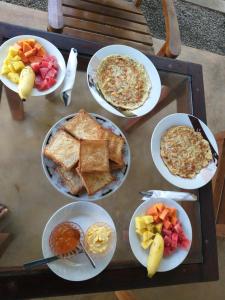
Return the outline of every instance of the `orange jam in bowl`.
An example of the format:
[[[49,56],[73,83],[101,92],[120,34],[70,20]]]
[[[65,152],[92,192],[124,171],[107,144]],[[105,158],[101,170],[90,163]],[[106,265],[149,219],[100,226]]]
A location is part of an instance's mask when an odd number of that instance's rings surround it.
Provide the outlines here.
[[[52,250],[55,255],[61,255],[66,254],[72,251],[75,251],[78,246],[83,234],[82,233],[81,228],[76,224],[72,222],[65,222],[58,224],[53,230],[50,236],[49,241],[50,246]]]

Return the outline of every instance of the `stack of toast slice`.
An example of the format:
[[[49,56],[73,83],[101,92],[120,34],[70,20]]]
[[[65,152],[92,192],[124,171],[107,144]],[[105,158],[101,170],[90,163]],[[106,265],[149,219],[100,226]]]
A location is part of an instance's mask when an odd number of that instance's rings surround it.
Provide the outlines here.
[[[123,138],[118,136],[108,129],[106,129],[99,124],[95,119],[84,110],[80,110],[75,116],[64,124],[50,140],[49,144],[44,148],[44,155],[48,158],[55,162],[57,166],[56,171],[60,175],[62,183],[66,186],[71,194],[76,195],[80,193],[86,188],[88,195],[92,195],[116,179],[111,172],[121,169],[124,165],[123,156],[123,147],[125,142]]]

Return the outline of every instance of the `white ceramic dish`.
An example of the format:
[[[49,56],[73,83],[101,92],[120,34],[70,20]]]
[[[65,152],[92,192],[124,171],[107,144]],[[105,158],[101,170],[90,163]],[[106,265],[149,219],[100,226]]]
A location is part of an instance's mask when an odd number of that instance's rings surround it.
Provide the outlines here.
[[[100,105],[108,111],[118,116],[125,117],[120,111],[115,108],[102,98],[101,94],[98,91],[96,87],[96,75],[97,69],[102,59],[108,56],[113,54],[129,56],[131,58],[144,65],[145,68],[149,76],[152,85],[149,96],[145,103],[140,107],[132,111],[136,116],[142,116],[146,114],[153,109],[156,105],[159,99],[161,91],[161,84],[160,80],[159,75],[155,67],[148,57],[141,52],[131,47],[122,45],[110,45],[112,46],[107,46],[101,49],[94,54],[90,61],[88,65],[87,72],[87,79],[88,85],[93,97]]]
[[[70,258],[58,260],[47,265],[56,274],[61,277],[67,280],[76,281],[81,281],[89,279],[94,277],[104,270],[110,262],[115,252],[117,239],[116,234],[116,229],[113,221],[109,214],[101,207],[93,203],[87,202],[77,202],[75,203],[71,203],[57,210],[49,220],[45,227],[42,238],[42,247],[43,255],[45,258],[49,257],[53,254],[49,245],[49,238],[51,233],[55,226],[63,222],[68,221],[74,222],[80,225],[85,233],[89,226],[97,222],[103,222],[107,224],[112,228],[113,234],[112,245],[109,250],[105,255],[95,256],[94,261],[96,265],[96,268],[93,268],[85,254],[81,253],[77,254]]]
[[[125,180],[128,174],[130,167],[130,150],[129,145],[126,138],[122,132],[116,125],[106,118],[96,114],[92,113],[91,115],[95,118],[97,122],[103,126],[103,127],[111,129],[115,134],[122,136],[125,140],[125,144],[123,149],[124,165],[123,169],[119,170],[113,172],[113,174],[117,179],[90,197],[85,191],[79,196],[72,195],[64,185],[62,185],[60,178],[57,172],[55,172],[56,164],[44,156],[43,153],[45,147],[49,142],[52,135],[54,135],[57,130],[67,121],[72,118],[76,114],[73,114],[63,118],[53,125],[47,134],[44,140],[42,147],[41,157],[43,169],[46,176],[50,182],[58,191],[74,200],[94,201],[102,199],[110,195],[118,189],[122,184]]]
[[[42,91],[40,91],[35,88],[33,88],[31,95],[32,96],[41,96],[49,94],[56,90],[62,83],[64,79],[66,71],[66,68],[65,61],[62,55],[58,49],[51,43],[45,39],[36,36],[30,35],[21,35],[12,38],[8,40],[0,46],[0,70],[7,55],[9,47],[14,45],[18,40],[21,40],[33,38],[43,46],[48,54],[56,57],[58,65],[58,69],[57,82],[50,88],[46,90]],[[2,75],[0,75],[0,80],[10,89],[16,92],[18,92],[18,85],[10,81],[6,76]]]
[[[158,170],[164,178],[172,184],[178,187],[185,189],[196,189],[201,187],[208,183],[215,174],[217,167],[214,161],[210,162],[208,166],[202,169],[200,173],[195,176],[194,178],[190,179],[183,178],[172,174],[166,166],[163,161],[160,155],[160,144],[161,138],[170,127],[182,125],[193,127],[187,114],[181,113],[176,113],[166,117],[159,122],[155,128],[152,135],[151,142],[151,152],[154,163]],[[218,154],[218,149],[216,141],[210,129],[200,120],[199,120],[203,129],[212,145]]]
[[[182,207],[176,202],[174,200],[162,198],[156,199],[150,199],[143,202],[135,211],[131,219],[129,230],[129,237],[130,245],[134,255],[137,259],[143,266],[147,267],[147,261],[149,250],[144,250],[141,246],[139,238],[135,231],[135,217],[137,216],[144,215],[147,209],[155,204],[159,202],[164,203],[166,206],[176,208],[178,217],[181,222],[184,231],[186,235],[190,242],[192,241],[192,229],[190,221],[186,213]],[[175,268],[182,263],[188,254],[191,246],[191,242],[188,250],[178,248],[174,253],[167,257],[163,257],[159,267],[158,272],[163,272],[171,270]]]

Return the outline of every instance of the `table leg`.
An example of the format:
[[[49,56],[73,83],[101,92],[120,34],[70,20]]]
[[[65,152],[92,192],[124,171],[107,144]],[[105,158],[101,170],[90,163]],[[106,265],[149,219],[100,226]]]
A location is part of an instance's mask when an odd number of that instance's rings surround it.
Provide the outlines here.
[[[5,86],[6,98],[7,96],[8,103],[13,119],[17,121],[21,121],[24,120],[25,116],[24,111],[23,100],[22,102],[18,95],[18,94],[11,90]]]

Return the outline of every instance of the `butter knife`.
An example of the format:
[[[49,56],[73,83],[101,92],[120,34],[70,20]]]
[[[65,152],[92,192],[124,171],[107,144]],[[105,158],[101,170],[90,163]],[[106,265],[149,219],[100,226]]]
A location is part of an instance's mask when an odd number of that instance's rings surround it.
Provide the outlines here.
[[[204,131],[200,122],[198,118],[197,118],[192,115],[188,115],[189,118],[193,127],[196,132],[200,132],[204,139],[208,141],[211,151],[214,162],[218,163],[219,157],[217,153],[212,145]]]
[[[166,191],[160,190],[150,190],[146,191],[138,192],[143,196],[142,200],[147,200],[151,198],[163,198],[172,199],[176,201],[195,201],[197,200],[197,196],[193,194],[185,192]]]

